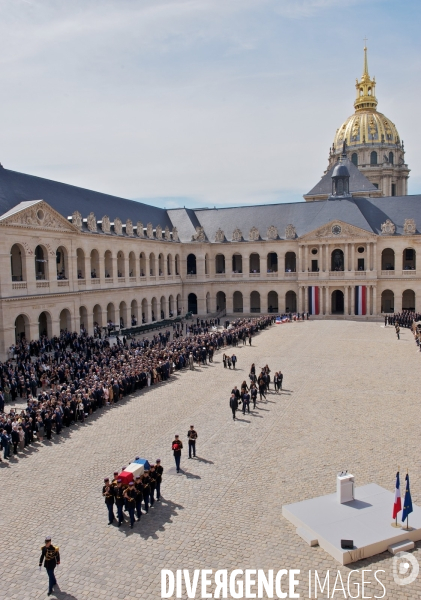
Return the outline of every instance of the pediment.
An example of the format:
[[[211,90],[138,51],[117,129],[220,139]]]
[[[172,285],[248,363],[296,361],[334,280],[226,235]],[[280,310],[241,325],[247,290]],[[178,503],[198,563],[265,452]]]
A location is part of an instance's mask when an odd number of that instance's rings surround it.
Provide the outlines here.
[[[29,201],[22,202],[0,217],[0,225],[22,227],[30,229],[55,231],[72,233],[79,232],[79,229],[51,207],[49,204],[42,200]]]
[[[376,235],[363,229],[339,220],[332,220],[332,221],[298,238],[303,241],[318,240],[337,240],[339,239],[344,240],[352,238],[365,239],[371,239],[376,238]]]

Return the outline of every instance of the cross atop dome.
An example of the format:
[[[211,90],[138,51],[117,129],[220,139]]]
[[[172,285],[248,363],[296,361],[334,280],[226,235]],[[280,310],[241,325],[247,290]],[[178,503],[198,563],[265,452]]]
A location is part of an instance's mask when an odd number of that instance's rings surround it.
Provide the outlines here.
[[[367,45],[364,48],[364,60],[363,73],[360,81],[356,80],[356,85],[357,97],[354,103],[354,105],[356,112],[361,111],[375,111],[377,106],[377,100],[375,96],[375,84],[376,86],[375,78],[371,79],[369,73],[368,68]],[[368,40],[365,37],[365,42]]]

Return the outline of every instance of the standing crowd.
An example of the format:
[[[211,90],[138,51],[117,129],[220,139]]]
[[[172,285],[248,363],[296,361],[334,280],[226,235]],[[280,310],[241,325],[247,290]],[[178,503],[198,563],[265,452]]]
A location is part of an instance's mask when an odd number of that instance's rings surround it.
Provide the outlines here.
[[[188,326],[188,333],[184,336],[179,329],[171,341],[170,331],[156,335],[151,339],[118,339],[116,345],[111,345],[109,339],[62,331],[60,336],[50,339],[44,336],[39,340],[28,342],[23,340],[15,346],[13,357],[0,364],[0,441],[4,459],[8,459],[12,453],[16,455],[35,440],[51,439],[53,434],[60,435],[64,427],[84,422],[92,414],[136,391],[168,380],[174,372],[213,361],[214,352],[222,348],[233,346],[252,338],[256,333],[272,324],[275,316],[264,316],[253,319],[238,319],[224,329],[217,329],[208,322],[197,320],[196,324]],[[18,396],[27,400],[26,410],[17,410],[6,405],[14,402]]]

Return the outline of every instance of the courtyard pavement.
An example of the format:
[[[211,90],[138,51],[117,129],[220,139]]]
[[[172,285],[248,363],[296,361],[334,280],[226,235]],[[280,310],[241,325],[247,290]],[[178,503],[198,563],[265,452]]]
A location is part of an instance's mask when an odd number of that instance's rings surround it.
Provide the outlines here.
[[[373,482],[393,491],[397,466],[409,468],[413,502],[421,504],[420,372],[421,359],[409,331],[401,330],[401,341],[397,341],[393,328],[376,323],[313,321],[271,327],[254,338],[252,347],[237,348],[238,370],[224,369],[218,352],[214,364],[174,376],[170,382],[137,394],[89,419],[84,426],[74,427],[50,443],[36,444],[17,460],[0,465],[0,599],[28,600],[46,597],[47,581],[45,570],[38,571],[39,550],[47,533],[60,548],[62,563],[55,573],[61,590],[51,597],[71,600],[122,599],[159,600],[161,569],[301,569],[299,593],[308,598],[308,571],[317,569],[320,574],[341,571],[344,581],[352,569],[385,569],[380,576],[387,589],[386,598],[420,598],[421,576],[410,586],[397,586],[392,579],[392,557],[386,553],[343,568],[320,547],[310,548],[296,535],[294,527],[281,516],[281,505],[335,492],[337,472],[346,469],[355,475],[357,486]],[[163,498],[131,531],[127,524],[120,528],[109,526],[101,491],[103,478],[128,463],[137,455],[153,460],[160,457],[165,470],[162,487]],[[251,363],[284,372],[284,393],[272,393],[256,410],[233,423],[228,399],[232,387],[247,379]],[[170,445],[175,433],[179,433],[184,444],[180,475],[176,474]],[[197,460],[188,460],[186,433],[192,423],[198,433]],[[382,589],[368,573],[365,597],[381,596]],[[421,561],[420,543],[412,553]],[[361,582],[361,575],[353,573],[353,580]]]

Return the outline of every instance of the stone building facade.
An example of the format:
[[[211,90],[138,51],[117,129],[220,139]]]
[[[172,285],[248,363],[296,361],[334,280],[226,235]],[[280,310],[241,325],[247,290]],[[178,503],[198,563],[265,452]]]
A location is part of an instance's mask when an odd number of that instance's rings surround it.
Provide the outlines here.
[[[190,311],[203,317],[223,310],[232,315],[309,310],[311,289],[317,288],[319,295],[318,315],[349,315],[365,318],[403,309],[420,309],[421,282],[415,265],[420,236],[416,228],[416,215],[421,223],[420,198],[416,196],[399,217],[386,218],[377,226],[364,224],[354,199],[339,198],[323,202],[324,215],[311,214],[303,208],[322,205],[302,203],[203,211],[167,211],[173,227],[164,229],[159,223],[144,226],[138,221],[138,232],[119,219],[110,224],[107,219],[98,220],[92,211],[84,217],[77,210],[68,219],[45,201],[23,201],[0,217],[0,355],[5,358],[8,348],[23,335],[28,339],[37,339],[40,334],[56,335],[63,329],[79,331],[81,324],[92,334],[94,323],[104,327],[108,321],[130,327],[133,315],[138,323]],[[355,301],[356,286],[363,286],[366,293],[365,314],[359,316]],[[366,210],[373,211],[372,202],[382,203],[387,199],[372,199]]]
[[[164,209],[0,168],[0,359],[4,359],[17,338],[36,339],[43,334],[58,335],[61,329],[79,331],[82,325],[91,335],[95,324],[104,328],[109,322],[126,327],[190,312],[204,317],[225,311],[229,315],[310,311],[315,317],[340,316],[367,319],[404,309],[421,311],[421,278],[417,272],[417,255],[420,243],[421,196],[407,196],[406,181],[409,171],[403,160],[403,145],[393,124],[376,112],[375,81],[369,77],[365,52],[364,74],[357,86],[356,114],[337,132],[329,170],[305,197],[306,202],[213,209]],[[379,173],[373,164],[365,176],[366,154],[376,143],[380,152],[396,152]]]

